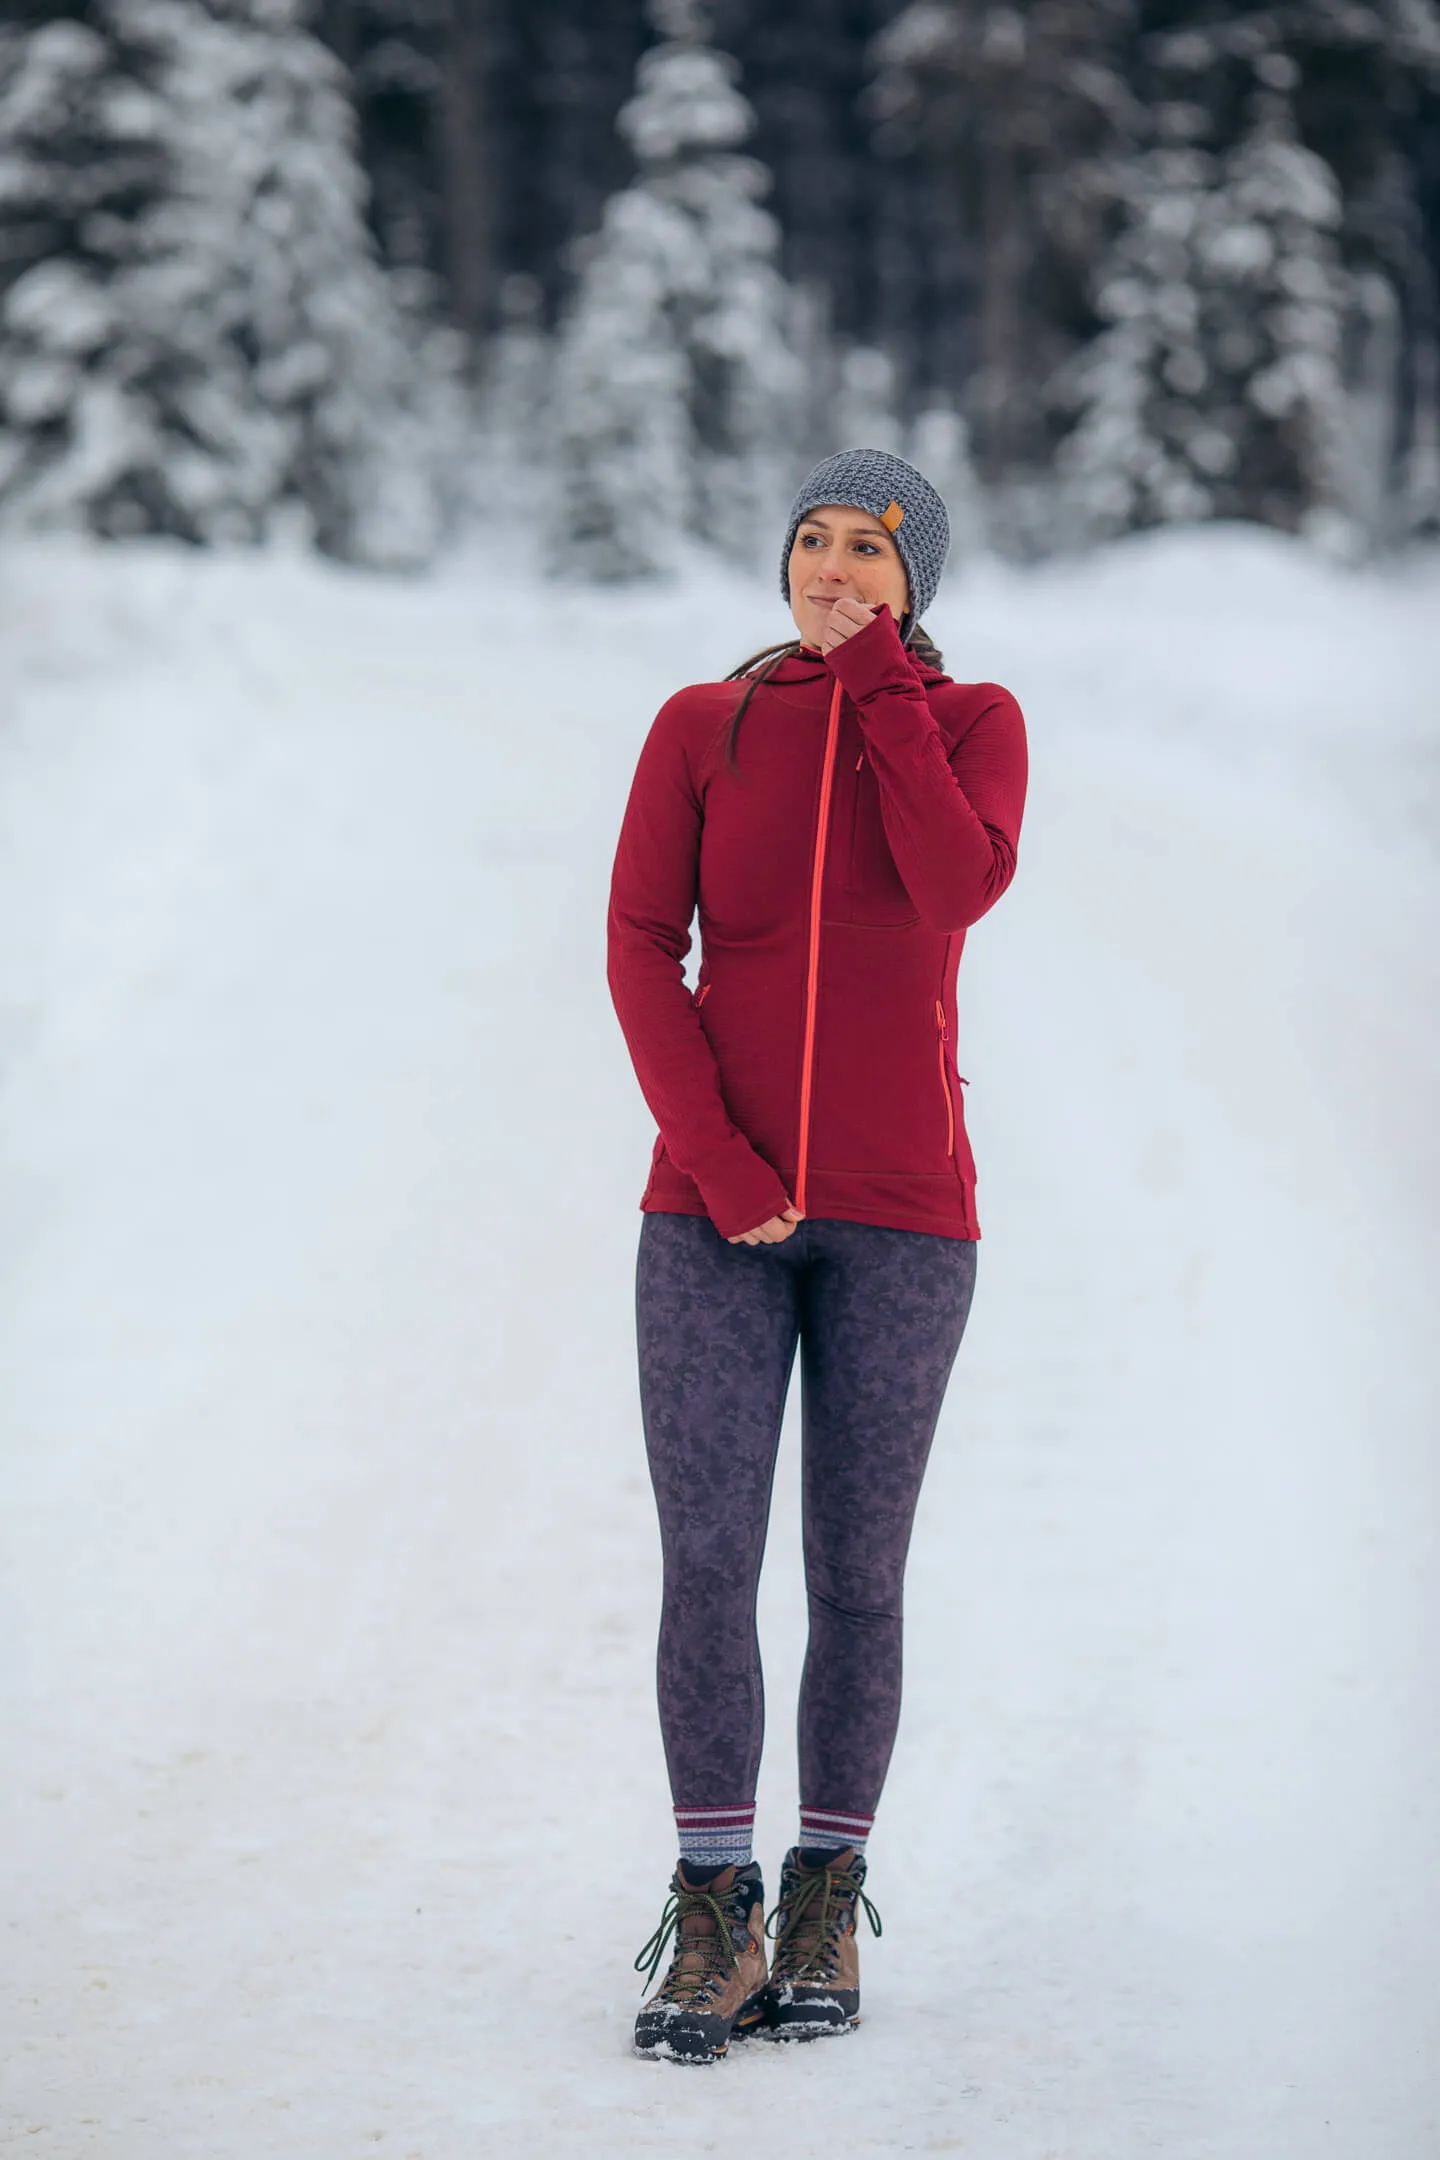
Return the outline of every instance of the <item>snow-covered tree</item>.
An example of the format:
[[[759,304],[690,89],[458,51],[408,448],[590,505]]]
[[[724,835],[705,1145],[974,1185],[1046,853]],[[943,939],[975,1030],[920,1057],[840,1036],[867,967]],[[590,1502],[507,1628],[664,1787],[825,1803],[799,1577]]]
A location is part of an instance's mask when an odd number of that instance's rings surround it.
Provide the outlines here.
[[[1065,453],[1072,509],[1087,499],[1106,524],[1196,513],[1202,504],[1289,525],[1346,518],[1356,530],[1397,523],[1392,498],[1407,436],[1425,439],[1423,356],[1435,332],[1437,251],[1425,244],[1424,146],[1440,114],[1440,13],[1435,0],[1225,0],[1203,7],[1164,0],[921,0],[900,9],[875,43],[877,72],[869,101],[881,170],[921,170],[929,182],[926,219],[915,223],[929,298],[915,313],[920,380],[950,393],[967,417],[1003,544],[1044,547],[1055,528],[1051,464],[1080,407],[1087,425]],[[1249,416],[1233,447],[1243,484],[1227,480],[1211,409],[1234,393]],[[1273,279],[1225,237],[1226,224],[1266,227]],[[1249,361],[1223,359],[1246,342],[1235,316],[1252,304],[1266,317]],[[1270,96],[1276,141],[1262,143],[1255,110],[1256,88]],[[1205,351],[1203,388],[1193,359],[1194,338]]]
[[[1295,140],[1281,84],[1265,96],[1255,127],[1232,154],[1220,159],[1192,144],[1151,151],[1121,173],[1125,220],[1097,275],[1096,304],[1106,326],[1073,373],[1080,418],[1058,459],[1073,523],[1084,534],[1112,532],[1159,523],[1230,515],[1291,528],[1343,514],[1346,405],[1341,358],[1351,290],[1339,255],[1340,193],[1331,169]]]
[[[416,563],[433,549],[439,520],[439,431],[446,405],[440,356],[406,320],[376,259],[364,219],[365,183],[353,153],[351,112],[339,63],[301,26],[293,0],[245,0],[223,12],[198,0],[95,0],[84,23],[54,24],[7,42],[0,85],[0,127],[13,149],[0,175],[0,219],[12,226],[40,218],[48,235],[0,298],[0,512],[13,523],[86,527],[107,535],[159,531],[200,543],[261,538],[278,510],[300,508],[326,551],[376,564]]]
[[[0,500],[13,500],[65,450],[78,464],[99,421],[87,388],[123,334],[117,282],[137,256],[137,226],[164,191],[172,169],[147,59],[108,33],[78,20],[60,20],[31,29],[0,29]]]
[[[1150,142],[1105,167],[1091,195],[1109,211],[1090,289],[1100,328],[1088,351],[1054,376],[1057,414],[1081,417],[1060,455],[1069,524],[1078,534],[1203,515],[1241,516],[1314,532],[1349,554],[1399,533],[1406,522],[1399,501],[1406,440],[1424,437],[1423,399],[1405,400],[1405,348],[1417,349],[1435,312],[1435,279],[1420,238],[1411,163],[1423,102],[1440,84],[1440,16],[1431,0],[1282,0],[1168,18],[1138,46],[1134,74],[1146,111]]]
[[[743,561],[757,555],[804,446],[796,442],[802,372],[792,344],[792,299],[777,267],[779,228],[759,203],[769,184],[764,168],[738,151],[755,124],[731,59],[704,43],[705,18],[693,0],[654,0],[652,14],[665,40],[641,56],[636,91],[618,121],[640,169],[636,182],[609,201],[599,234],[588,244],[557,356],[553,426],[559,467],[551,556],[558,567],[602,579],[635,578],[666,569],[686,533]]]

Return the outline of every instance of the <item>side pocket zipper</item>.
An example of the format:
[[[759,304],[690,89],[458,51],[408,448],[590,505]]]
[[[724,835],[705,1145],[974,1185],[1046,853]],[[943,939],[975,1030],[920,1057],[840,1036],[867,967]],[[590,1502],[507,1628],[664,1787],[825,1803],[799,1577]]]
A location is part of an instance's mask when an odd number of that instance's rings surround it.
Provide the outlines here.
[[[954,1112],[946,1068],[945,1053],[948,1034],[943,1005],[940,1000],[935,1000],[935,1010],[939,1033],[938,1051],[939,1069],[945,1104],[947,1127],[947,1156],[954,1157]]]

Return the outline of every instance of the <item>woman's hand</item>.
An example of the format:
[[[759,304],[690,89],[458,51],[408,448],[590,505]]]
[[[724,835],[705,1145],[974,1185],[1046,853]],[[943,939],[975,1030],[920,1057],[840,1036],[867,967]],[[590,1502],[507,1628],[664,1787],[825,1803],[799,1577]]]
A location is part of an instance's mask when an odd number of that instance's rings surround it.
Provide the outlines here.
[[[835,600],[827,610],[819,641],[822,654],[827,654],[869,624],[881,610],[879,606],[872,606],[847,596]]]
[[[752,1245],[781,1242],[792,1234],[796,1224],[803,1219],[792,1203],[788,1203],[782,1215],[773,1217],[754,1229],[728,1238],[726,1242]]]

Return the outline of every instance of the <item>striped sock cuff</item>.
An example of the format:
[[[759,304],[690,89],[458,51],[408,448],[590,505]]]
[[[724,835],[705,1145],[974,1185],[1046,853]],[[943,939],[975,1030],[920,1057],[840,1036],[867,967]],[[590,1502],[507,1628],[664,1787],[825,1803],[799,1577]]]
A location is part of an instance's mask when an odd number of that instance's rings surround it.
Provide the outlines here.
[[[836,1851],[852,1845],[857,1853],[863,1853],[874,1819],[873,1815],[817,1809],[802,1805],[800,1815],[799,1846],[806,1848],[831,1848]]]
[[[703,1867],[744,1864],[753,1857],[753,1830],[755,1806],[753,1802],[734,1806],[697,1808],[675,1806],[674,1810],[680,1857]]]

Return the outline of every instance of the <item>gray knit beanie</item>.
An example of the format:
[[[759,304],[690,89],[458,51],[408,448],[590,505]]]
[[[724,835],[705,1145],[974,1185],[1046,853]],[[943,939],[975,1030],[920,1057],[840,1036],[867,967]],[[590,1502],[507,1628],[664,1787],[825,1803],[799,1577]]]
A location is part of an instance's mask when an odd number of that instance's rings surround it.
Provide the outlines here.
[[[814,466],[794,499],[779,563],[782,596],[789,602],[789,560],[799,523],[811,510],[828,503],[862,509],[887,525],[907,571],[911,607],[901,626],[902,637],[908,641],[935,595],[949,550],[950,532],[946,507],[937,492],[917,469],[895,454],[870,447],[838,452]]]

